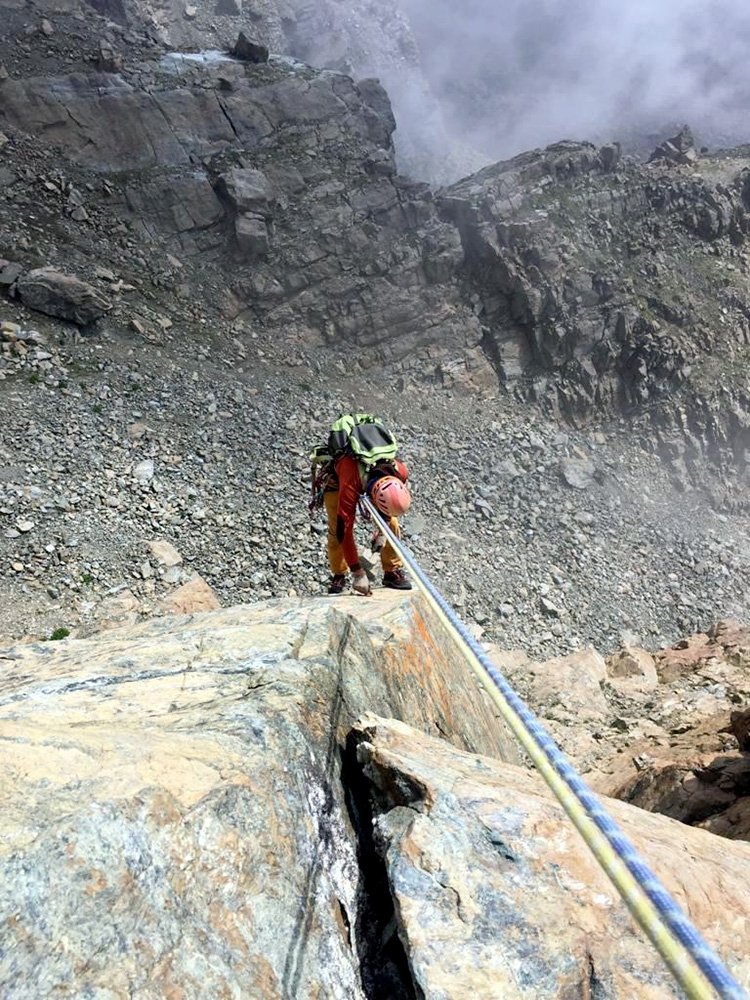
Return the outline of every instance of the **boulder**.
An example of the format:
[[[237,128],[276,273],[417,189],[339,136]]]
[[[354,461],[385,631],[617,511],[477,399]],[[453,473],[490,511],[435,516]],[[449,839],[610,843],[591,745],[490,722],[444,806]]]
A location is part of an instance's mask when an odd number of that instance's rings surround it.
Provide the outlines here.
[[[261,216],[253,215],[239,215],[235,221],[235,234],[238,247],[243,254],[253,259],[260,259],[268,255],[269,245],[269,236],[266,222]]]
[[[606,661],[608,680],[616,686],[621,686],[627,690],[635,689],[644,691],[656,689],[659,681],[654,657],[645,650],[626,645],[623,649],[609,656]]]
[[[595,478],[595,467],[589,460],[568,458],[561,460],[559,468],[561,475],[567,485],[579,490],[587,490],[594,484]]]
[[[0,900],[0,995],[9,1000],[50,995],[173,998],[231,997],[364,1000],[360,954],[383,947],[366,922],[367,873],[360,869],[356,810],[351,796],[359,781],[341,755],[349,727],[367,707],[408,721],[465,748],[518,759],[492,705],[414,595],[383,594],[367,601],[357,598],[289,600],[177,618],[164,617],[95,638],[4,649],[0,753],[0,878],[5,889]]]
[[[217,185],[218,191],[230,204],[235,213],[234,228],[237,245],[243,255],[255,260],[261,259],[267,255],[269,248],[269,234],[266,220],[271,218],[272,196],[271,186],[263,171],[246,168],[235,168],[220,176]]]
[[[587,647],[572,654],[540,663],[530,663],[524,668],[529,699],[542,713],[546,718],[561,722],[571,721],[600,720],[609,715],[609,706],[600,686],[606,678],[606,664],[602,656],[592,647]]]
[[[654,948],[634,924],[627,909],[558,804],[535,774],[495,761],[462,753],[395,722],[366,716],[354,727],[358,761],[370,789],[360,789],[361,798],[369,800],[375,826],[374,843],[393,904],[393,930],[401,941],[415,994],[428,1000],[471,1000],[502,997],[506,1000],[558,1000],[599,996],[612,1000],[677,998],[682,995]],[[614,801],[604,803],[744,987],[750,985],[750,899],[745,889],[750,873],[750,845],[722,842],[708,834]]]
[[[153,479],[155,472],[155,463],[153,459],[146,459],[137,463],[133,468],[132,474],[135,480],[141,483],[145,484],[149,482]]]
[[[183,558],[175,547],[167,541],[162,539],[157,539],[149,542],[148,547],[152,555],[158,564],[168,568],[178,566],[182,564]]]
[[[101,40],[99,44],[99,48],[96,60],[97,68],[106,73],[118,73],[122,70],[124,61],[121,55],[108,42]]]
[[[219,191],[227,198],[236,212],[240,214],[249,213],[264,215],[268,212],[272,196],[269,182],[263,171],[246,168],[234,168],[221,175],[218,182]]]
[[[244,32],[240,32],[236,41],[231,51],[232,55],[241,60],[252,63],[264,63],[268,61],[269,55],[269,51],[267,47],[261,44],[254,42],[247,38]]]
[[[73,276],[65,274],[51,267],[46,267],[33,270],[19,277],[16,286],[17,293],[24,304],[33,309],[48,315],[71,321],[81,326],[87,326],[102,317],[111,307],[111,303],[93,286]]]
[[[0,259],[0,288],[10,288],[16,281],[23,272],[23,267],[18,263]]]
[[[684,125],[675,136],[663,142],[654,150],[649,158],[649,162],[662,161],[678,165],[688,165],[696,162],[698,158],[698,153],[695,146],[695,140],[690,126]]]
[[[613,142],[602,145],[599,149],[598,156],[604,171],[611,171],[617,168],[621,161],[622,157],[622,150],[619,142]]]
[[[221,607],[218,597],[206,581],[198,573],[193,573],[189,580],[170,594],[161,602],[160,607],[163,611],[172,614],[191,614],[214,610]]]

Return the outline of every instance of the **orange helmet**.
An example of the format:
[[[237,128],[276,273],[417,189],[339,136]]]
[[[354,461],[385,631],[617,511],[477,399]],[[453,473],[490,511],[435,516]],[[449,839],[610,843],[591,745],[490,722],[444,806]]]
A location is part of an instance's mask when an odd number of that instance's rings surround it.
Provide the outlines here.
[[[372,502],[379,511],[389,518],[403,515],[409,510],[411,503],[411,497],[408,485],[395,476],[385,476],[380,478],[374,483],[371,493]]]

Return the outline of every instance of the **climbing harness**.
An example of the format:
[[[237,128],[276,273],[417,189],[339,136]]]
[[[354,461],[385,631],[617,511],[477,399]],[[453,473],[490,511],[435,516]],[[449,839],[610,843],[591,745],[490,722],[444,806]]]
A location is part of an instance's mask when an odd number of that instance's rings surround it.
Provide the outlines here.
[[[311,470],[311,498],[308,504],[308,511],[311,518],[313,518],[317,510],[323,506],[324,502],[324,495],[330,484],[335,474],[331,462],[318,466],[313,462]]]
[[[471,668],[486,689],[504,720],[529,756],[625,902],[634,918],[657,949],[689,1000],[747,1000],[747,995],[668,892],[535,716],[492,662],[444,598],[420,568],[413,553],[391,529],[367,497],[360,499],[379,530],[389,541],[408,567],[428,601]]]

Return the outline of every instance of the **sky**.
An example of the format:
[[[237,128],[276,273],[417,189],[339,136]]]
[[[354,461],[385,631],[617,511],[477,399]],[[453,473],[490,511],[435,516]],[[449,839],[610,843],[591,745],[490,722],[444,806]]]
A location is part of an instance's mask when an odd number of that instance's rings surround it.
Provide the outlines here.
[[[688,123],[709,146],[750,141],[750,3],[733,0],[533,0],[399,0],[411,22],[430,89],[438,101],[448,135],[494,160],[565,138],[603,141],[615,138],[636,144],[663,138],[673,126]],[[406,129],[412,116],[419,118],[422,96],[411,77],[388,81],[397,115]]]

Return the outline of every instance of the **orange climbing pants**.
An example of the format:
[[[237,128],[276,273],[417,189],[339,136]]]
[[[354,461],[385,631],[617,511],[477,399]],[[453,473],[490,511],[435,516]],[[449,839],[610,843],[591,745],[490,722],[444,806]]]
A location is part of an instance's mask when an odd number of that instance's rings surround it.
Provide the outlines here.
[[[328,521],[328,557],[331,573],[335,575],[344,575],[348,573],[349,568],[343,552],[342,544],[337,540],[337,527],[339,491],[324,493],[324,499]],[[380,553],[383,572],[391,572],[402,567],[402,562],[388,540]],[[390,519],[389,526],[396,536],[400,538],[400,527],[396,517]]]

